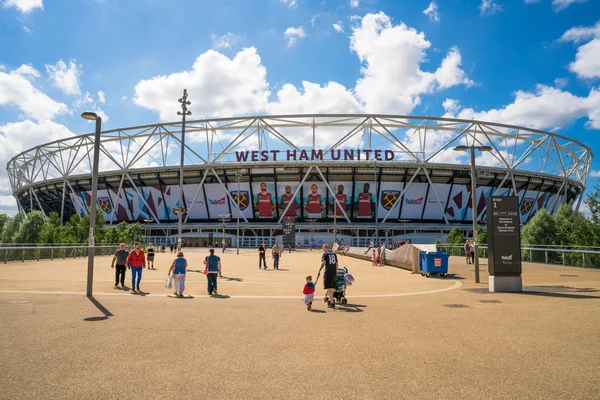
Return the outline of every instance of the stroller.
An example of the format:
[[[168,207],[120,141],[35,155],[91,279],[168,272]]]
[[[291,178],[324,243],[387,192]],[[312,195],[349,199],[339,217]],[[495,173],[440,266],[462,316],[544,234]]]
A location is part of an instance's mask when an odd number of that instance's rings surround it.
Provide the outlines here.
[[[352,275],[348,273],[348,269],[345,267],[342,268],[344,269],[338,268],[336,274],[336,282],[333,296],[334,300],[342,304],[347,304],[347,299],[345,293],[347,286],[351,286],[354,279]],[[327,303],[329,298],[326,295],[323,300]]]

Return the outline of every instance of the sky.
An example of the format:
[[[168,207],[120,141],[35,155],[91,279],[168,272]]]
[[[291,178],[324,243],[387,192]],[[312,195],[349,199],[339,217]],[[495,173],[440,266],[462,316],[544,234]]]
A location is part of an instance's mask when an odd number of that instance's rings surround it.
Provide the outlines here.
[[[53,140],[91,132],[94,126],[79,117],[82,111],[94,111],[103,117],[103,130],[175,120],[182,88],[188,88],[194,117],[224,117],[249,114],[354,113],[402,114],[455,117],[507,123],[548,130],[573,138],[590,147],[596,156],[588,182],[588,189],[600,183],[600,32],[600,0],[442,0],[433,1],[361,0],[232,0],[226,1],[94,0],[0,0],[0,205],[0,212],[15,214],[16,206],[4,166],[18,152]]]

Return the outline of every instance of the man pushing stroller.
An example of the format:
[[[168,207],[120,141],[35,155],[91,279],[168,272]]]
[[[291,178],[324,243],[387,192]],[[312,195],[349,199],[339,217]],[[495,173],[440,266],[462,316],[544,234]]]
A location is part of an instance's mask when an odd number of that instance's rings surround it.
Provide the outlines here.
[[[318,276],[320,276],[322,270],[325,268],[323,276],[324,288],[327,292],[328,302],[328,308],[335,308],[334,297],[334,293],[336,286],[338,263],[337,255],[335,253],[331,252],[329,247],[326,243],[323,247],[323,253],[321,261],[321,266],[319,270]]]

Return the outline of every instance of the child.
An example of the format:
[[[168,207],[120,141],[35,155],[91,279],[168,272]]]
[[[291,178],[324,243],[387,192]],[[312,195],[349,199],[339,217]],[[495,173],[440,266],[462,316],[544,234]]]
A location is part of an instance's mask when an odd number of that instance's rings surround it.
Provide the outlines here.
[[[313,282],[312,281],[312,275],[311,277],[310,275],[306,277],[306,284],[305,284],[303,289],[304,299],[308,311],[310,311],[312,306],[312,303],[314,299],[315,286]]]
[[[375,248],[372,252],[372,262],[373,266],[376,266],[377,256],[376,257],[376,252]]]

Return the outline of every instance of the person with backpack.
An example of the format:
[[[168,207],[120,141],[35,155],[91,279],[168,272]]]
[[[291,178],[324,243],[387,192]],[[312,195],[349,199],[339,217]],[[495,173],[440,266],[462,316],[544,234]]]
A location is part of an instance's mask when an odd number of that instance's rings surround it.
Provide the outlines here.
[[[212,296],[218,294],[217,289],[217,276],[222,278],[221,269],[222,265],[219,257],[214,254],[215,253],[214,249],[210,248],[209,251],[210,255],[206,257],[204,262],[205,266],[205,275],[207,276],[208,290],[208,294]]]

